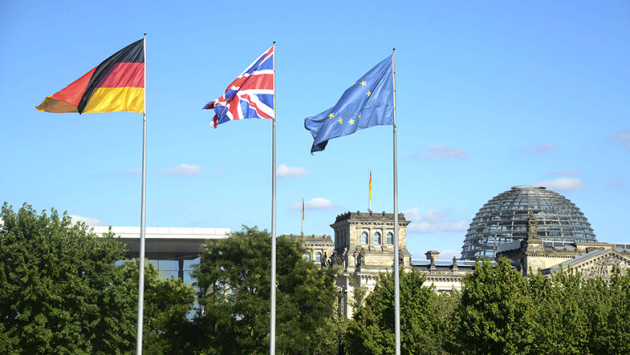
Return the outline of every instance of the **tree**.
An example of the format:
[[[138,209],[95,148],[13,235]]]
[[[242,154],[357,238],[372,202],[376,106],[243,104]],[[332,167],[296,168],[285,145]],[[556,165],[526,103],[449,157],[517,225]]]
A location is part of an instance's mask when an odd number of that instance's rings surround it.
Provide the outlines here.
[[[498,267],[494,268],[488,260],[476,263],[474,273],[465,277],[463,281],[463,288],[461,300],[454,312],[455,336],[454,349],[461,354],[528,354],[534,341],[535,319],[535,306],[526,281],[519,272],[512,268],[507,259],[501,257]]]
[[[610,339],[609,335],[613,332],[617,331],[616,325],[609,323],[609,318],[613,304],[620,300],[612,295],[611,288],[614,288],[600,277],[596,279],[589,279],[583,280],[580,290],[582,305],[588,319],[590,329],[588,343],[588,348],[583,352],[593,354],[619,354],[628,353],[628,351],[619,351],[619,346],[626,346],[629,344],[617,344],[615,340]],[[621,299],[622,304],[628,305]]]
[[[111,233],[100,238],[89,232],[83,223],[73,225],[69,216],[65,213],[61,217],[54,208],[49,216],[44,210],[40,215],[26,203],[16,214],[5,202],[0,215],[4,223],[0,228],[0,322],[2,326],[0,352],[10,354],[34,354],[38,353],[61,354],[118,354],[132,346],[131,341],[135,328],[133,320],[134,299],[130,293],[129,284],[120,267],[116,266],[115,261],[124,259],[124,249]]]
[[[195,304],[195,288],[182,282],[178,279],[162,276],[160,271],[156,269],[154,263],[146,263],[145,268],[145,279],[143,321],[143,354],[150,355],[163,355],[189,353],[190,348],[192,326],[189,316]],[[130,282],[133,292],[137,295],[139,274],[139,259],[124,262],[123,267],[125,276]],[[137,317],[137,296],[134,299],[134,321]],[[135,345],[136,333],[129,339]]]
[[[65,213],[61,217],[54,208],[49,215],[44,211],[40,214],[25,204],[16,214],[5,202],[0,217],[4,222],[0,227],[0,354],[135,354],[136,336],[138,281],[138,261],[120,263],[125,257],[125,246],[110,232],[99,238],[82,223],[72,224],[70,217]],[[151,263],[145,269],[145,285],[143,341],[146,354],[178,354],[187,344],[186,332],[191,326],[186,316],[194,305],[194,289],[178,280],[163,278]]]
[[[400,273],[400,309],[401,331],[401,350],[403,354],[442,354],[446,352],[443,350],[445,329],[448,325],[447,321],[454,305],[453,298],[446,296],[438,296],[432,287],[424,286],[425,277],[416,271]],[[364,306],[356,308],[354,318],[350,323],[347,334],[349,352],[353,354],[394,354],[395,335],[394,326],[394,279],[391,273],[382,273],[379,277],[373,291],[366,297]]]
[[[197,345],[197,352],[203,354],[266,354],[269,350],[270,298],[270,271],[271,239],[268,232],[244,226],[242,230],[231,234],[228,238],[205,244],[200,262],[191,275],[197,280],[199,309],[195,318]],[[336,270],[329,268],[318,268],[314,263],[303,258],[304,250],[300,244],[286,238],[277,238],[276,344],[277,354],[319,354],[323,352],[336,353],[335,339],[329,328],[336,316],[335,307],[338,295],[335,289]],[[323,350],[319,345],[326,343],[331,345]]]
[[[616,269],[611,276],[609,288],[609,299],[610,305],[609,312],[604,324],[594,324],[593,327],[601,331],[601,336],[598,343],[599,349],[595,349],[607,354],[626,354],[630,353],[630,270],[626,270],[626,274],[622,276],[620,270]]]
[[[565,272],[561,271],[547,278],[539,274],[528,278],[528,286],[531,290],[536,312],[534,343],[532,345],[532,353],[541,354],[586,354],[592,330],[587,311],[588,305],[585,301],[585,294],[587,290],[583,289],[584,281],[581,275],[570,268]]]

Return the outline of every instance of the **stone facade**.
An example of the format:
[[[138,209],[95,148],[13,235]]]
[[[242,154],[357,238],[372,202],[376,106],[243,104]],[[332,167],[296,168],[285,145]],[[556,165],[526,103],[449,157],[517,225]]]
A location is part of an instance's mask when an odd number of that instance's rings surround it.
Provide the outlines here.
[[[302,242],[310,259],[322,267],[340,267],[340,274],[337,280],[338,291],[344,296],[339,299],[344,314],[350,318],[353,313],[352,305],[356,300],[357,288],[363,289],[366,295],[373,290],[380,273],[392,272],[394,263],[394,215],[386,213],[361,212],[357,211],[338,215],[331,226],[334,231],[334,240],[329,236],[284,235]],[[601,277],[609,281],[613,267],[619,267],[624,274],[630,266],[630,245],[611,244],[596,242],[562,242],[556,247],[557,242],[545,242],[539,236],[537,230],[537,222],[533,213],[529,213],[527,221],[527,233],[525,239],[502,245],[497,251],[496,257],[505,256],[511,260],[513,266],[525,276],[529,273],[541,272],[546,276],[572,268],[580,272],[587,278]],[[411,256],[406,247],[406,228],[409,223],[403,214],[399,214],[398,225],[400,264],[406,272],[414,270],[426,276],[425,286],[434,286],[437,293],[450,293],[461,290],[463,277],[474,272],[475,260],[439,260],[439,252],[434,250],[426,253],[426,260],[411,260]]]
[[[412,260],[412,265],[415,271],[422,273],[426,276],[425,286],[429,286],[433,285],[434,289],[437,293],[452,293],[455,291],[461,291],[462,280],[465,276],[474,272],[474,267],[475,261],[467,261],[457,260],[455,257],[451,260],[439,261],[439,252],[434,250],[426,252],[426,261],[418,260]]]
[[[540,272],[546,276],[550,276],[554,273],[566,271],[571,268],[580,273],[586,278],[595,278],[600,277],[609,282],[613,267],[617,267],[624,275],[630,266],[630,252],[623,250],[615,250],[616,245],[602,242],[574,242],[566,243],[559,248],[552,247],[552,243],[546,243],[541,240],[536,232],[537,224],[534,214],[530,212],[528,219],[528,230],[526,238],[515,245],[505,245],[504,250],[497,253],[497,257],[505,256],[511,260],[513,266],[526,277],[529,273],[536,274]]]
[[[548,276],[554,273],[568,270],[570,268],[582,274],[584,278],[601,278],[606,281],[610,281],[610,278],[613,272],[613,268],[618,268],[622,276],[625,275],[630,267],[630,253],[624,251],[620,251],[604,247],[605,248],[592,248],[586,253],[569,261],[559,264],[547,269],[541,270],[542,274]]]
[[[331,266],[341,267],[341,273],[337,280],[337,285],[340,291],[344,296],[341,301],[342,309],[349,318],[353,313],[352,304],[355,299],[355,288],[359,287],[368,292],[373,290],[379,273],[392,271],[394,263],[394,215],[383,212],[379,213],[370,212],[366,213],[357,211],[345,213],[336,217],[335,223],[331,225],[335,234],[335,241],[333,253],[331,257]],[[409,223],[401,212],[398,219],[398,227],[399,253],[401,260],[400,265],[407,271],[411,270],[411,256],[406,247],[406,227]]]
[[[565,272],[570,269],[580,272],[585,278],[594,278],[601,277],[609,282],[613,267],[619,268],[622,274],[626,274],[626,269],[630,267],[630,252],[623,250],[615,250],[613,244],[599,242],[595,243],[581,243],[575,242],[560,248],[533,246],[526,241],[522,241],[519,248],[509,250],[497,253],[497,257],[504,256],[512,260],[512,265],[526,277],[530,272],[535,275],[539,272],[546,276],[550,276],[554,273]]]
[[[344,296],[339,300],[344,314],[350,318],[353,313],[353,304],[357,295],[355,291],[358,287],[365,292],[365,296],[374,289],[379,273],[392,272],[394,264],[394,215],[390,213],[356,212],[344,213],[338,216],[332,226],[335,237],[333,242],[330,236],[319,236],[285,235],[285,236],[302,242],[309,255],[305,255],[306,258],[313,257],[313,261],[323,267],[337,267],[341,269],[337,282],[338,291]],[[409,223],[403,214],[399,214],[398,228],[400,264],[407,273],[413,269],[426,275],[426,286],[433,285],[438,293],[450,293],[456,290],[461,290],[461,279],[474,271],[474,261],[439,261],[439,251],[427,251],[427,261],[412,261],[411,256],[406,247],[406,228]],[[320,263],[317,260],[317,253],[321,253]]]
[[[279,237],[286,237],[301,242],[305,249],[305,259],[314,261],[316,265],[324,266],[328,266],[329,261],[333,251],[334,244],[330,235],[292,235],[282,235]]]

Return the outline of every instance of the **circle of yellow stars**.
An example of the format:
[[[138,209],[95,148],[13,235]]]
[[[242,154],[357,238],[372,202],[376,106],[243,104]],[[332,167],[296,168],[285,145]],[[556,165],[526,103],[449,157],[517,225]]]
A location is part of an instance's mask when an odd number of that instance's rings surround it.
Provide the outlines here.
[[[348,122],[350,125],[354,125],[355,124],[355,120],[353,119],[348,120]],[[330,119],[334,118],[334,113],[330,112],[328,116]],[[367,85],[366,81],[362,81],[360,82],[361,86],[365,86]],[[340,123],[338,124],[343,124],[343,120],[344,119],[340,118],[336,121]],[[368,90],[366,94],[369,98],[371,96],[372,92]],[[362,118],[361,117],[361,113],[358,114],[358,119]],[[357,83],[355,82],[352,84],[354,85]]]

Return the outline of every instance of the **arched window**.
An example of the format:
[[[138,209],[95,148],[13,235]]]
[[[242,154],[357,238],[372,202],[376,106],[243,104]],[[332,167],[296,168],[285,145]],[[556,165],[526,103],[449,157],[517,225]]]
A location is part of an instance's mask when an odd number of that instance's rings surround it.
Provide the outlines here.
[[[376,245],[380,245],[381,243],[381,234],[379,232],[375,232],[374,235],[374,244]]]
[[[306,261],[310,261],[311,260],[311,256],[310,253],[306,252],[305,251],[304,257]]]
[[[322,256],[321,252],[317,252],[316,255],[316,259],[314,260],[318,263],[321,263],[321,256]]]
[[[366,232],[362,232],[361,237],[361,244],[367,244],[368,242],[368,233]]]
[[[393,234],[390,232],[388,232],[387,235],[387,244],[389,245],[393,245]]]

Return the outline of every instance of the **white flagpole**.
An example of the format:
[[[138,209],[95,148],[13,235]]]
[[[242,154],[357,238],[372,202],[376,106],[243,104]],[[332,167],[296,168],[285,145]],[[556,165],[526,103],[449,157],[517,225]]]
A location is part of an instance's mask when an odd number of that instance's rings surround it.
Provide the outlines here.
[[[146,55],[146,32],[144,36],[144,79],[145,84],[144,97],[143,130],[142,166],[142,177],[141,200],[141,214],[140,237],[139,277],[138,307],[137,326],[137,355],[142,355],[143,316],[144,286],[144,268],[145,248],[145,224],[146,220],[145,216],[146,196],[145,192],[146,182],[146,99],[146,91],[147,87],[146,82],[147,77],[146,76],[147,60]]]
[[[276,111],[276,67],[275,62],[276,58],[275,47],[275,40],[273,43],[273,69],[274,73],[273,80],[274,94],[273,98],[274,108],[274,113],[272,133],[272,227],[271,270],[271,300],[270,323],[270,355],[275,355],[275,331],[276,309]]]
[[[395,354],[400,355],[401,348],[400,339],[400,303],[399,280],[399,270],[400,266],[399,251],[399,241],[398,234],[399,230],[398,225],[398,197],[397,174],[397,139],[396,132],[397,128],[396,111],[396,91],[395,68],[395,47],[393,50],[393,93],[394,113],[393,136],[393,161],[394,197],[394,252],[395,256],[394,265],[394,277],[395,289],[394,293],[395,301]]]
[[[302,197],[302,207],[301,230],[301,236],[304,236],[304,216],[305,210],[304,201],[304,197]]]

